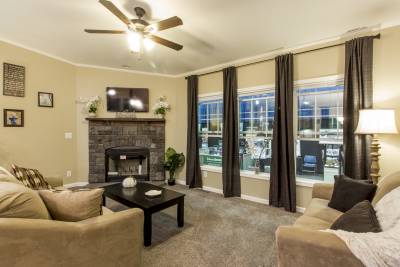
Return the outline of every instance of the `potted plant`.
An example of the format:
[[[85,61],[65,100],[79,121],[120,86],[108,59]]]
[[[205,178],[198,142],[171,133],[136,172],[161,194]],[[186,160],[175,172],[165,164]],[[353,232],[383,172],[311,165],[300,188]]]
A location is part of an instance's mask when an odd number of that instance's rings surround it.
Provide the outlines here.
[[[171,185],[175,185],[175,174],[176,170],[184,165],[185,161],[185,156],[181,153],[177,153],[174,148],[169,147],[166,151],[165,154],[165,158],[164,167],[168,172],[169,170],[169,175],[168,184]]]
[[[155,114],[161,118],[164,118],[166,114],[166,112],[170,110],[170,105],[166,102],[166,98],[165,96],[161,96],[158,100],[158,101],[153,107],[154,114]]]
[[[99,96],[94,96],[89,99],[86,104],[86,108],[89,117],[96,117],[99,104],[100,104],[100,100],[101,100]]]

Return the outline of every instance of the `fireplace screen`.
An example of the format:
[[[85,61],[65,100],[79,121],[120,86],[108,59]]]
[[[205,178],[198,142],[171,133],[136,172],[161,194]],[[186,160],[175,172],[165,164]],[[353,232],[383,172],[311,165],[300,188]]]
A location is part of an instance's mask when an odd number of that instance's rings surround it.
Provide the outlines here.
[[[121,181],[128,176],[132,176],[139,180],[149,181],[150,165],[150,156],[149,149],[145,148],[131,147],[122,146],[124,147],[115,147],[109,148],[105,150],[105,172],[106,182]]]

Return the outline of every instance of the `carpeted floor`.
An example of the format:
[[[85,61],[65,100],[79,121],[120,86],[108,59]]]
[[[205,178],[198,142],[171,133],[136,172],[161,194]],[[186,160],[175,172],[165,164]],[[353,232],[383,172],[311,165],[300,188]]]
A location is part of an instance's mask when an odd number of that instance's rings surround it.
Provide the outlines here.
[[[153,233],[152,246],[144,249],[143,258],[143,266],[258,266],[276,266],[276,258],[274,234],[277,226],[292,224],[298,215],[264,205],[255,203],[237,198],[224,198],[220,195],[203,191],[198,189],[190,190],[183,186],[177,185],[169,188],[186,194],[185,201],[185,225],[182,229],[177,227],[176,216],[176,206],[153,215]],[[122,205],[107,199],[107,206],[115,211],[126,209]]]

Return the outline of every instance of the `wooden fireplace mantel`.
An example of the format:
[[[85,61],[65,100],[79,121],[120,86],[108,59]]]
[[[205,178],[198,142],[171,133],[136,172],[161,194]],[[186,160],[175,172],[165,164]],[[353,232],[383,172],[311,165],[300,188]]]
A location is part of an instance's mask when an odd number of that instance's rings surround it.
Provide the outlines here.
[[[95,117],[97,118],[86,118],[86,120],[96,122],[158,122],[165,123],[165,119],[159,118],[99,118]]]

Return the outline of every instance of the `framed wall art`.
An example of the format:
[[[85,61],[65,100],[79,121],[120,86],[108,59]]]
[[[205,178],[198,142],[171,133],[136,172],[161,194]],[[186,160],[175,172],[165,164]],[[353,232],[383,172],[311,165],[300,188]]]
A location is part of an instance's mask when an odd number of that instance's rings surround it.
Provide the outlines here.
[[[8,63],[3,63],[3,95],[7,96],[24,97],[25,95],[25,67]]]
[[[54,105],[54,100],[53,93],[42,92],[38,92],[38,106],[41,107],[53,107]]]
[[[24,110],[10,109],[4,109],[3,112],[3,126],[6,127],[24,127]]]

